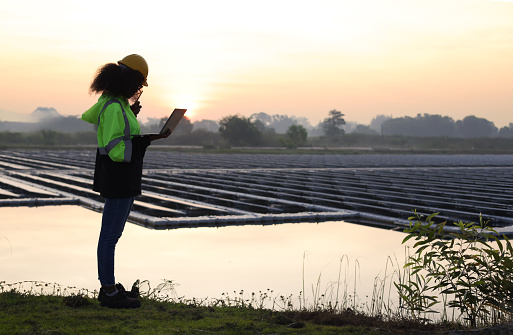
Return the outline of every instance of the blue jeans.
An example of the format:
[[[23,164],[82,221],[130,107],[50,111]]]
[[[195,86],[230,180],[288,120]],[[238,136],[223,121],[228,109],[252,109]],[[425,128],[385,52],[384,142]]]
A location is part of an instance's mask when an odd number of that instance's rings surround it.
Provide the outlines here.
[[[114,257],[116,244],[121,236],[134,202],[134,197],[116,199],[106,198],[103,213],[101,230],[99,238],[97,252],[98,274],[101,285],[115,285],[114,268]]]

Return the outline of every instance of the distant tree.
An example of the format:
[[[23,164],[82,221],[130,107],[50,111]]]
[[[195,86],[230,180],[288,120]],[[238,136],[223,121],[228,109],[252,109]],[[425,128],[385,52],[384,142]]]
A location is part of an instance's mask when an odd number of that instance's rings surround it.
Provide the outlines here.
[[[291,117],[294,121],[295,119],[296,124],[301,125],[306,129],[312,128],[312,126],[309,121],[306,117],[299,117],[293,116]]]
[[[418,131],[424,130],[423,136],[431,136],[440,137],[445,136],[450,137],[454,137],[456,133],[456,128],[454,120],[450,117],[446,116],[436,115],[424,114],[423,119],[420,125],[420,129]]]
[[[181,134],[179,135],[190,134],[192,131],[194,126],[193,125],[190,120],[187,116],[186,117],[185,115],[176,127],[174,131],[174,134]]]
[[[307,139],[308,135],[306,128],[301,125],[292,125],[288,128],[287,133],[286,146],[289,147],[297,147],[306,144]]]
[[[296,124],[300,124],[305,127],[311,127],[307,119],[303,117],[299,117],[275,114],[276,115],[271,115],[261,112],[252,114],[250,118],[262,122],[266,128],[272,128],[278,133],[283,134],[287,132],[288,128],[292,125]]]
[[[270,131],[275,132],[274,128],[267,127],[266,124],[261,121],[257,119],[253,119],[251,116],[249,119],[261,133],[263,133],[267,131]]]
[[[397,135],[414,136],[414,132],[415,132],[411,126],[412,122],[412,118],[407,116],[406,117],[396,118],[391,118],[386,120],[382,123],[381,132],[382,135]]]
[[[308,135],[311,137],[315,137],[322,136],[324,133],[323,129],[323,125],[322,121],[315,126],[308,129]]]
[[[492,122],[482,118],[478,118],[474,116],[468,116],[461,120],[456,122],[451,118],[446,116],[425,114],[418,114],[415,118],[409,117],[395,118],[384,121],[382,125],[382,131],[384,135],[397,135],[421,137],[441,137],[439,136],[450,137],[476,138],[483,137],[493,137],[497,135],[497,129]]]
[[[468,116],[463,119],[456,122],[457,133],[460,137],[467,138],[473,138],[494,137],[497,133],[497,129],[493,123],[483,118],[479,118],[472,115],[473,116]]]
[[[219,131],[222,137],[228,141],[232,145],[238,146],[253,145],[258,145],[261,136],[261,132],[258,128],[256,123],[252,122],[250,118],[246,118],[242,116],[233,115],[225,117],[219,121]]]
[[[272,118],[272,122],[270,126],[272,128],[274,128],[277,133],[282,133],[280,134],[286,133],[286,132],[290,126],[296,124],[297,122],[295,119],[290,117],[286,115],[273,115]]]
[[[172,142],[174,137],[179,136],[191,134],[194,127],[190,120],[187,116],[184,116],[177,126],[173,132],[173,138],[170,137],[159,142],[160,143],[168,143]],[[168,119],[168,116],[160,118],[150,118],[147,123],[141,124],[141,133],[158,133],[162,128]]]
[[[214,132],[208,131],[204,129],[198,129],[193,131],[193,134],[196,141],[196,143],[200,144],[207,147],[216,147],[220,145],[221,143],[221,137],[218,131]]]
[[[377,135],[378,135],[378,132],[370,127],[370,126],[358,124],[354,130],[353,129],[353,133],[358,134]]]
[[[141,124],[141,132],[146,133],[156,133],[160,131],[165,123],[167,121],[168,117],[163,117],[159,118],[149,118],[147,122],[143,124]]]
[[[273,121],[273,117],[270,115],[266,113],[262,112],[258,113],[253,113],[249,118],[256,121],[257,120],[261,122],[265,127],[271,127]]]
[[[160,124],[162,118],[155,118],[149,117],[146,123],[145,123],[141,125],[148,126],[149,126],[153,124]]]
[[[59,133],[53,130],[49,130],[45,129],[44,130],[40,130],[39,132],[42,138],[41,144],[48,145],[53,145],[57,144],[59,135]]]
[[[346,121],[346,122],[342,128],[343,129],[345,134],[347,134],[351,133],[357,128],[358,124],[357,122],[351,121]]]
[[[509,126],[506,126],[500,129],[498,133],[498,136],[501,138],[513,138],[513,124],[511,123],[510,122]]]
[[[323,120],[322,125],[323,130],[325,135],[329,137],[336,137],[344,135],[344,131],[342,127],[346,123],[343,117],[344,115],[341,111],[335,110],[331,110],[328,117]]]
[[[441,115],[419,114],[414,118],[410,117],[392,118],[388,119],[383,122],[381,131],[383,135],[398,135],[420,137],[438,137],[442,136],[455,137],[456,131],[454,120],[449,117],[442,117]]]
[[[219,123],[217,121],[211,120],[201,120],[193,123],[194,129],[195,130],[204,129],[208,131],[214,132],[218,132],[219,127]]]
[[[371,121],[369,127],[377,132],[377,133],[382,134],[382,125],[386,120],[391,119],[392,119],[392,116],[380,115],[376,115]]]

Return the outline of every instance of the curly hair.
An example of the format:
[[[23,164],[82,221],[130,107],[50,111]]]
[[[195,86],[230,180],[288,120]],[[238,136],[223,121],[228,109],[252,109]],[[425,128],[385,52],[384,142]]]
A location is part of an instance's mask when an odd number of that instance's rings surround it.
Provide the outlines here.
[[[120,95],[128,99],[132,98],[142,88],[144,80],[144,76],[138,71],[132,69],[126,66],[113,63],[108,63],[99,68],[93,81],[90,87],[90,93],[108,93],[114,95]]]

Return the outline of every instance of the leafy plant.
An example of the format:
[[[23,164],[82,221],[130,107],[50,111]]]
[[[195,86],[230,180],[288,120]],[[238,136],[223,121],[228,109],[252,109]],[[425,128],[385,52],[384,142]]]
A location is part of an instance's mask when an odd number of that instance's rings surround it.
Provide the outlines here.
[[[404,231],[409,234],[403,240],[403,244],[411,239],[415,239],[413,254],[409,256],[404,267],[409,269],[409,277],[400,282],[394,282],[399,294],[402,306],[407,308],[413,317],[420,318],[421,313],[434,312],[431,308],[443,301],[460,313],[469,324],[474,327],[479,323],[486,323],[502,321],[513,312],[513,302],[511,298],[513,291],[513,249],[507,235],[500,236],[497,231],[481,218],[479,223],[458,221],[452,226],[447,225],[447,221],[437,224],[434,220],[438,213],[430,215],[424,218],[416,212],[410,219],[410,227]]]

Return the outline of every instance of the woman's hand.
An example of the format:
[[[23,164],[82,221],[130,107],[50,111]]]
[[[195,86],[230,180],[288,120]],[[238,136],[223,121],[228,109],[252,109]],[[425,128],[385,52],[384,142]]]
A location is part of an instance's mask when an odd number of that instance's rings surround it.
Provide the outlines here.
[[[130,108],[135,116],[136,116],[136,118],[139,113],[142,107],[139,101],[137,101],[132,105],[131,104]]]
[[[162,134],[157,134],[149,135],[150,142],[151,141],[155,141],[153,140],[161,139],[169,137],[169,135],[172,133],[169,129],[166,133]]]

